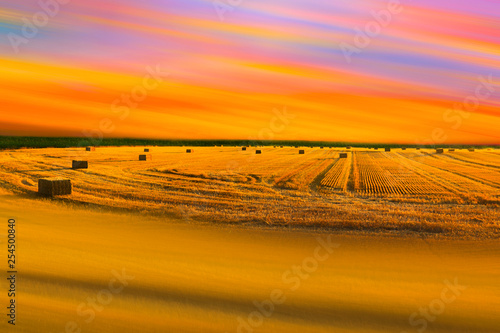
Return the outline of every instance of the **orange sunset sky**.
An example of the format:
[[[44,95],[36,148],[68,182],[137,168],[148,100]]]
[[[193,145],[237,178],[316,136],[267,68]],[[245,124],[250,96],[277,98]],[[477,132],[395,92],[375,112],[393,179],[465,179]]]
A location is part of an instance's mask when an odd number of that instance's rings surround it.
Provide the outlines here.
[[[111,137],[218,139],[257,139],[322,140],[355,142],[500,144],[500,8],[496,0],[461,1],[401,1],[390,8],[388,1],[346,0],[335,1],[253,0],[237,2],[195,0],[151,1],[143,2],[124,0],[71,2],[43,1],[22,1],[4,3],[0,9],[0,135],[67,136],[102,135]],[[288,114],[285,121],[277,121],[277,114]]]

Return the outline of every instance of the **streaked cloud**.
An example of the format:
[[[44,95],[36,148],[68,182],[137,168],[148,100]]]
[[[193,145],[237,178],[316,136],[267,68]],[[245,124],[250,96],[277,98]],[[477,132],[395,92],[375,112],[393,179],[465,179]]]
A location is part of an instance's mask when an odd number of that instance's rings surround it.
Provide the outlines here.
[[[26,135],[81,135],[83,130],[91,130],[104,118],[117,119],[110,106],[114,100],[140,83],[146,67],[159,64],[170,72],[169,77],[123,120],[116,120],[116,128],[109,136],[145,137],[242,138],[254,137],[273,115],[272,110],[284,106],[296,115],[296,120],[276,138],[347,141],[412,142],[430,139],[435,128],[443,128],[448,142],[499,143],[500,106],[500,7],[495,0],[459,1],[401,1],[402,12],[390,15],[387,23],[348,63],[340,43],[355,45],[356,30],[375,20],[373,13],[387,10],[388,1],[368,0],[334,1],[246,0],[220,18],[209,0],[180,0],[139,2],[130,0],[74,1],[59,6],[57,12],[28,42],[19,45],[19,53],[14,52],[8,37],[14,34],[22,37],[23,24],[41,10],[38,1],[23,1],[2,4],[0,11],[0,70],[1,134]],[[481,78],[491,76],[495,83],[488,97],[478,99],[479,105],[466,117],[454,110],[475,94]],[[453,115],[463,117],[459,127],[455,126]]]

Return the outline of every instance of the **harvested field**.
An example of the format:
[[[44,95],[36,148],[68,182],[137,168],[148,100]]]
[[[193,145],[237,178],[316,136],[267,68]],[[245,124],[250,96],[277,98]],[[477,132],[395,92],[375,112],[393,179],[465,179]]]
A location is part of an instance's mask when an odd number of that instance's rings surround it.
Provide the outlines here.
[[[19,225],[20,264],[18,320],[15,327],[2,320],[0,331],[30,333],[67,332],[68,322],[74,322],[78,332],[139,333],[178,332],[236,333],[245,331],[239,318],[248,322],[249,315],[258,309],[254,304],[268,301],[272,291],[278,289],[284,292],[286,302],[274,305],[272,316],[264,317],[262,324],[255,328],[254,333],[331,332],[355,333],[418,332],[409,322],[410,316],[440,297],[448,281],[466,287],[434,322],[429,322],[429,333],[493,333],[498,329],[500,258],[500,247],[498,241],[439,240],[427,238],[354,235],[344,234],[213,226],[144,215],[96,211],[87,207],[76,207],[56,201],[9,194],[0,189],[0,210],[7,216],[17,216]],[[78,315],[76,309],[83,304],[86,312],[93,308],[86,300],[99,298],[106,302],[106,295],[99,294],[116,278],[115,272],[128,277],[127,284],[109,303],[95,303],[103,311],[95,311],[95,320],[89,321],[89,316]],[[314,271],[308,270],[307,279],[299,279],[292,267],[305,265],[312,258],[319,243],[318,239],[336,244],[331,253],[321,250],[320,255],[329,254]],[[287,271],[288,279],[281,279]]]
[[[79,148],[55,149],[25,149],[5,151],[1,153],[0,174],[0,186],[21,194],[36,194],[38,178],[61,177],[71,179],[74,193],[63,200],[77,204],[114,209],[146,212],[155,215],[164,215],[208,222],[338,229],[362,229],[387,232],[424,232],[455,235],[487,235],[496,237],[499,233],[500,209],[500,156],[496,151],[476,150],[473,155],[466,151],[449,154],[436,154],[435,150],[423,149],[418,151],[393,149],[390,153],[354,147],[346,158],[340,158],[343,150],[338,148],[329,149],[311,148],[306,155],[299,155],[293,147],[277,148],[265,147],[265,154],[256,157],[256,148],[227,147],[196,147],[196,154],[186,154],[186,149],[181,147],[156,147],[154,159],[146,163],[137,159],[137,147],[120,147],[100,148],[93,152],[86,152]],[[87,160],[92,168],[75,171],[70,168],[72,160]]]

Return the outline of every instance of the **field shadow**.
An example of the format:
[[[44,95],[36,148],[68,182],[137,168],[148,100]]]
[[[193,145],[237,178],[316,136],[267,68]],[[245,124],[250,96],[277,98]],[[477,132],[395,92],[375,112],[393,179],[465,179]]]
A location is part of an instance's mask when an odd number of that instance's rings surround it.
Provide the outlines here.
[[[106,163],[123,162],[131,162],[138,161],[138,159],[133,159],[115,160],[111,160],[107,159],[109,160],[94,160],[89,162],[94,163]]]
[[[165,303],[175,306],[183,305],[197,308],[202,311],[214,310],[224,313],[236,313],[246,316],[257,310],[253,304],[243,297],[223,295],[223,293],[211,294],[204,292],[202,288],[189,290],[178,288],[171,284],[166,283],[160,288],[134,283],[126,286],[121,297],[125,299],[139,300],[145,304]],[[385,328],[396,331],[402,325],[399,320],[394,320],[394,314],[388,311],[365,309],[346,301],[340,301],[336,304],[320,303],[313,302],[296,305],[284,303],[277,307],[272,316],[281,320],[289,320],[297,317],[304,321],[328,327],[335,327],[343,321],[353,322],[363,318],[363,325],[377,326],[384,322]],[[43,274],[25,273],[22,279],[28,283],[37,283],[49,285],[57,285],[76,290],[83,290],[89,293],[106,288],[105,284],[94,281],[52,274]]]
[[[12,194],[4,194],[0,195],[0,199],[3,199],[1,200],[12,198],[13,196],[14,195],[21,198],[26,199],[36,199],[40,197],[37,191],[27,190],[23,190],[22,192],[18,191],[12,192]]]
[[[29,172],[46,171],[57,171],[68,170],[72,170],[72,168],[70,167],[64,167],[66,168],[61,168],[45,169],[41,169],[25,170],[21,170],[24,172]]]

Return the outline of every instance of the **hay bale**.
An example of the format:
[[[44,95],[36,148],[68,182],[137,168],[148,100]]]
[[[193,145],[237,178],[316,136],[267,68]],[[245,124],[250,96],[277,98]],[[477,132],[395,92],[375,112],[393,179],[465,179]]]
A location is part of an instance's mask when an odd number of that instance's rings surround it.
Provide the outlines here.
[[[139,161],[143,161],[152,160],[152,155],[150,154],[142,154],[140,155],[139,156]]]
[[[144,152],[150,152],[150,149],[146,148],[145,147]]]
[[[454,152],[456,150],[454,149],[448,149],[449,152]]]
[[[72,169],[88,169],[88,161],[77,160],[73,160],[72,163]]]
[[[86,151],[95,151],[95,147],[91,146],[87,146],[89,147],[86,147]]]
[[[283,146],[280,146],[280,148],[283,148]]]
[[[402,150],[406,150],[408,148],[402,148]]]
[[[38,179],[38,193],[41,195],[49,196],[64,195],[68,195],[72,193],[72,186],[71,181],[72,180],[58,177],[52,178]]]
[[[186,153],[193,153],[194,151],[194,149],[186,149]]]
[[[347,146],[346,149],[352,149],[352,147],[351,146]]]
[[[473,152],[476,150],[473,148],[469,148],[468,150],[469,152]]]
[[[385,151],[386,152],[390,152],[391,150],[391,148],[387,148],[386,146]]]
[[[443,154],[444,153],[444,149],[440,148],[437,148],[436,151],[437,154]]]
[[[299,150],[299,154],[305,154],[305,150]]]
[[[262,154],[262,151],[260,150],[256,150],[256,154]]]
[[[247,149],[247,147],[242,147],[242,151],[246,151]]]
[[[324,147],[320,147],[320,149],[324,149]]]
[[[339,156],[339,158],[347,158],[348,156],[348,154],[346,153],[340,153]]]

